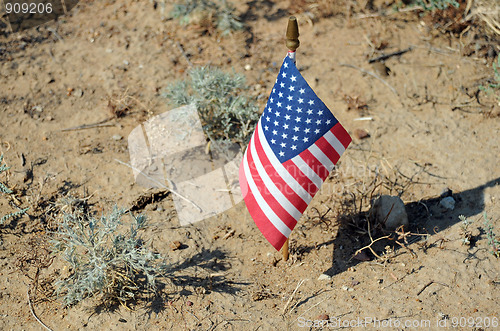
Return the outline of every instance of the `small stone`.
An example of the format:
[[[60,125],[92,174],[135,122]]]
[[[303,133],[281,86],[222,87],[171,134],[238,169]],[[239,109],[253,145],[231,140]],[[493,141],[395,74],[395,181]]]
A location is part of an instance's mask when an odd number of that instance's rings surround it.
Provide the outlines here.
[[[74,96],[77,97],[82,97],[84,93],[82,89],[76,89],[73,93]]]
[[[317,316],[316,320],[329,320],[329,315],[325,314],[321,314]]]
[[[344,285],[341,287],[342,289],[343,290],[351,292],[355,290],[354,289],[345,285]]]
[[[186,304],[188,306],[192,306],[193,304],[193,302],[189,301],[187,301]]]
[[[406,227],[410,226],[405,208],[404,202],[397,196],[382,195],[374,202],[372,207],[370,211],[370,215],[379,223],[383,225],[386,229],[391,231],[395,230],[401,226]]]
[[[244,67],[245,70],[248,71],[252,69],[252,66],[250,64],[246,64]]]
[[[118,134],[116,134],[112,136],[112,139],[116,141],[118,141],[124,138],[120,135]]]
[[[391,71],[390,70],[384,63],[380,62],[376,62],[372,64],[372,68],[376,71],[376,73],[383,77],[387,77]]]
[[[175,241],[170,244],[170,248],[174,251],[178,249],[180,249],[180,248],[182,245],[180,241]]]
[[[364,250],[354,255],[354,259],[361,261],[368,261],[372,260],[370,258]]]
[[[444,198],[440,201],[440,205],[445,208],[449,210],[454,210],[455,206],[455,200],[453,197],[449,196],[449,197]]]
[[[321,274],[318,278],[318,280],[330,280],[331,278],[332,277],[326,274]]]
[[[125,60],[124,59],[123,63],[126,67],[127,66],[129,65],[129,61]]]
[[[445,188],[441,191],[440,197],[442,198],[451,197],[453,193],[452,190],[447,187]]]
[[[356,138],[360,140],[365,139],[370,137],[370,135],[366,130],[362,129],[355,129],[354,133],[356,137]]]

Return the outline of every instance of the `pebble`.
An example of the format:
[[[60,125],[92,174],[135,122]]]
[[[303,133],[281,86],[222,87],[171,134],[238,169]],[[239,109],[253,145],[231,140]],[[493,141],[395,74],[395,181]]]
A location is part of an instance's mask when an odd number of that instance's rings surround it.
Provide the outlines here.
[[[124,138],[120,135],[118,134],[116,134],[112,136],[112,139],[116,141],[118,141]]]
[[[343,290],[351,292],[355,290],[354,289],[345,285],[344,285],[341,287],[342,289]]]
[[[449,210],[454,210],[455,206],[455,200],[453,197],[449,196],[444,198],[440,201],[440,205],[445,208]]]
[[[321,274],[318,278],[318,280],[330,280],[332,277],[326,274]]]
[[[182,245],[180,241],[175,241],[170,244],[170,248],[174,251],[180,248]]]
[[[189,301],[187,301],[186,304],[188,306],[192,306],[193,304],[193,302]]]
[[[381,224],[387,229],[392,231],[396,229],[401,226],[408,227],[409,223],[404,203],[398,196],[382,195],[375,201],[370,211],[370,215],[375,218],[376,221]]]
[[[72,94],[77,97],[82,97],[84,93],[82,89],[76,89]]]
[[[321,314],[317,316],[316,320],[327,320],[331,319],[329,317],[329,315],[325,314]]]
[[[245,70],[248,71],[252,69],[252,66],[250,64],[246,64],[244,67]]]
[[[356,137],[356,138],[360,140],[365,139],[370,137],[370,135],[366,130],[362,129],[355,129],[354,133]]]

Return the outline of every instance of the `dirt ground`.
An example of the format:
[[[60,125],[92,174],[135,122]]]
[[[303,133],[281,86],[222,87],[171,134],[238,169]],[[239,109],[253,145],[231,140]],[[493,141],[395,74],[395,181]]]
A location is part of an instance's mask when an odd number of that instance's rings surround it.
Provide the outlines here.
[[[478,88],[493,81],[492,64],[500,50],[499,38],[479,20],[460,25],[456,11],[441,15],[421,15],[421,11],[392,12],[393,1],[330,2],[236,1],[236,8],[247,28],[227,36],[194,25],[183,27],[167,16],[171,6],[158,1],[81,1],[71,13],[54,22],[13,35],[0,25],[0,150],[11,169],[1,180],[14,190],[14,194],[0,196],[0,216],[13,211],[12,203],[30,208],[23,218],[8,221],[0,227],[0,330],[44,330],[31,311],[52,330],[286,330],[323,328],[426,329],[452,328],[468,330],[493,329],[500,316],[500,260],[491,255],[483,219],[485,212],[496,234],[500,236],[500,169],[499,160],[500,106],[497,99]],[[168,84],[185,77],[190,65],[211,65],[246,75],[249,91],[263,109],[286,51],[283,37],[290,14],[298,17],[301,43],[297,53],[297,64],[306,80],[355,139],[290,236],[290,261],[284,262],[255,226],[243,202],[219,216],[180,228],[169,194],[139,207],[151,220],[142,236],[173,265],[170,280],[161,281],[157,300],[142,299],[126,307],[121,304],[111,309],[96,308],[97,298],[90,298],[66,309],[55,295],[53,283],[69,273],[61,256],[51,257],[49,241],[58,219],[52,217],[56,201],[67,196],[86,198],[98,212],[116,205],[128,208],[151,193],[135,183],[131,170],[116,161],[130,162],[126,136],[141,123],[172,108],[160,93]],[[407,208],[411,235],[394,235],[391,240],[380,240],[353,258],[355,251],[370,244],[366,220],[371,198],[378,194],[400,195]],[[471,219],[471,245],[462,245],[463,233],[459,214]],[[441,195],[448,187],[456,203],[453,211],[440,206]],[[384,64],[369,65],[368,59],[410,48],[409,52],[386,59]],[[102,122],[101,126],[84,129],[65,129]],[[171,250],[173,241],[182,243],[181,249]],[[123,117],[109,111],[121,108]],[[386,234],[376,230],[373,240]],[[370,135],[360,140],[361,129]]]

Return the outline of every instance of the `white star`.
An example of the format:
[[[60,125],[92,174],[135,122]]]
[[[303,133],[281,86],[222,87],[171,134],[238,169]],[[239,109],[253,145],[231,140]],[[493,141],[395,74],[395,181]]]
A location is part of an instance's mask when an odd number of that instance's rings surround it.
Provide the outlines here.
[[[300,117],[296,117],[295,121],[296,119],[296,122],[300,122],[301,120],[301,118]]]
[[[303,140],[304,142],[308,142],[308,137],[304,137]]]
[[[316,122],[317,125],[320,125],[321,124],[321,120],[318,119]]]
[[[273,135],[277,135],[277,131],[275,130],[272,131]]]
[[[281,98],[283,97],[283,93],[281,92],[278,93],[280,99]]]
[[[287,120],[290,120],[290,115],[286,114],[288,115],[285,115],[285,119]]]
[[[292,139],[293,141],[297,141],[298,140],[298,136],[293,136]]]
[[[281,88],[284,88],[285,86],[285,85],[282,81],[280,84]]]
[[[267,131],[269,127],[267,125],[263,127],[265,128],[264,129]]]
[[[274,125],[277,126],[278,126],[279,122],[278,124],[278,121],[274,121]]]
[[[289,89],[290,91],[294,91],[295,89],[295,87],[294,86],[290,86]]]
[[[281,105],[281,102],[277,102],[277,106],[280,107],[281,107],[282,103]]]
[[[285,62],[283,66],[286,68],[288,68],[288,63]]]
[[[277,117],[280,117],[280,112],[277,111],[275,114]]]
[[[286,98],[290,101],[294,100],[292,99],[294,98],[290,95]]]
[[[286,147],[286,143],[282,142],[280,145],[282,146],[280,147],[284,147],[282,148]]]
[[[275,92],[275,88],[273,88],[272,91],[273,95]]]
[[[295,132],[298,132],[300,130],[299,127],[295,126],[294,129]]]
[[[316,133],[314,134],[317,134],[321,131],[318,129],[317,128],[314,132]]]
[[[296,150],[297,146],[296,148],[296,145],[292,145],[291,148],[292,150]]]
[[[310,104],[308,105],[313,105],[314,104],[314,100],[310,100],[308,103]]]
[[[285,133],[283,133],[282,136],[283,139],[286,139],[287,138],[287,134]],[[284,147],[284,146],[283,145],[283,147]]]
[[[287,105],[286,109],[289,111],[293,108],[289,105]]]
[[[306,93],[305,92],[305,89],[302,88],[298,91],[302,94]]]
[[[326,122],[327,125],[331,123],[331,121],[329,118]]]
[[[314,112],[312,111],[314,110],[308,109],[307,113],[310,115]]]
[[[276,144],[276,140],[275,139],[271,139],[271,142],[272,144]]]
[[[273,98],[271,98],[269,99],[270,103],[273,103]]]
[[[265,117],[266,121],[269,121],[270,120],[269,116],[267,116]]]
[[[297,108],[296,110],[299,114],[300,112],[301,114],[302,110],[301,108]]]
[[[318,113],[318,115],[322,115],[323,114],[323,110],[319,110]]]
[[[300,104],[304,102],[302,98],[299,98],[298,100],[298,104],[299,102]]]
[[[296,76],[291,75],[293,76],[291,76],[291,81],[294,82],[296,81]]]
[[[287,76],[285,72],[283,72],[282,75],[283,78],[287,78],[285,77]]]
[[[282,158],[284,156],[284,152],[282,151],[280,151],[279,154]]]
[[[288,129],[289,125],[287,124],[285,124],[283,125],[284,129]]]
[[[311,119],[309,118],[307,118],[306,121],[307,124],[310,124],[311,123]]]
[[[304,133],[306,133],[306,134],[310,132],[310,130],[311,129],[308,128],[304,129]]]

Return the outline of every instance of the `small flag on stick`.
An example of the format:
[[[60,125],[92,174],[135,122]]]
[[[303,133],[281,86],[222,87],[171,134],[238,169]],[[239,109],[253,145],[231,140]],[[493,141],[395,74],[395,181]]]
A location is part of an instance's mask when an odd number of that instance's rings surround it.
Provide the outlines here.
[[[306,82],[296,67],[294,57],[287,55],[284,60],[278,76],[263,113],[247,148],[239,170],[239,181],[244,200],[251,215],[259,229],[275,249],[280,250],[310,202],[341,156],[352,140],[347,132]]]

